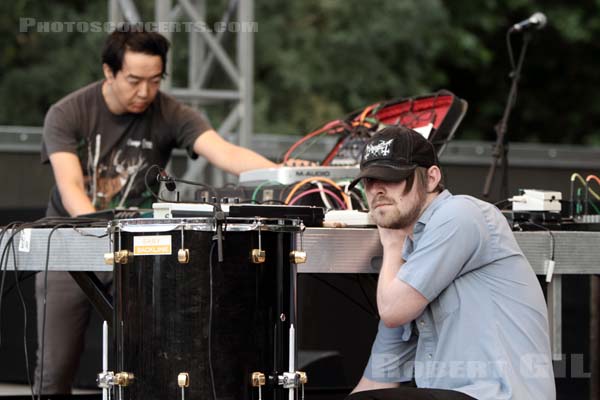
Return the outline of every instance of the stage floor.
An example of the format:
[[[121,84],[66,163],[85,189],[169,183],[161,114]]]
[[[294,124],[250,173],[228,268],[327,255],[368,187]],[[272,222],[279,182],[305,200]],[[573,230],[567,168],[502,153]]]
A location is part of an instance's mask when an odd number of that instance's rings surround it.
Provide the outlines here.
[[[29,385],[9,383],[0,382],[0,397],[5,396],[31,396],[31,389]],[[101,390],[85,389],[78,389],[74,388],[72,393],[75,395],[88,395],[101,394]]]

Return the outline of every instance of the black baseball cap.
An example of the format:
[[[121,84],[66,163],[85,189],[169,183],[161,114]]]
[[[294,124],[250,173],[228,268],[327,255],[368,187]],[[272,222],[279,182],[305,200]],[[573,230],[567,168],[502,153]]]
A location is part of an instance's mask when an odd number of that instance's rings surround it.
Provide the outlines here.
[[[418,132],[403,126],[388,126],[371,137],[363,150],[360,166],[360,174],[348,185],[351,190],[362,178],[371,178],[389,182],[399,182],[405,179],[419,166],[427,168],[439,164],[434,146]]]

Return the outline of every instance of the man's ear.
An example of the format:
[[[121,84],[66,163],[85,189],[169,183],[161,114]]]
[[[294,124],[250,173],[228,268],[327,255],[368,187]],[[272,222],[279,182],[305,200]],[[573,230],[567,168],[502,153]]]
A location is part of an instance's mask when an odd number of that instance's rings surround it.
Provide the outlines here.
[[[430,193],[434,191],[440,182],[442,177],[440,168],[437,166],[431,166],[427,171],[427,191]]]
[[[112,83],[114,81],[115,77],[111,69],[108,65],[109,64],[104,63],[102,66],[103,72],[106,79],[109,83]]]

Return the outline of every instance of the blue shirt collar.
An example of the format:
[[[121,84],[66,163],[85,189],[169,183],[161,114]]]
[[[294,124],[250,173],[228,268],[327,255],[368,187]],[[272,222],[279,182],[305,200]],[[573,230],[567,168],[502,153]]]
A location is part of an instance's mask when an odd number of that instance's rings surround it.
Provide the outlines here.
[[[452,195],[448,190],[444,190],[438,195],[436,197],[423,212],[417,221],[414,228],[415,231],[421,231],[430,219],[432,215],[435,211],[444,201],[452,196]]]

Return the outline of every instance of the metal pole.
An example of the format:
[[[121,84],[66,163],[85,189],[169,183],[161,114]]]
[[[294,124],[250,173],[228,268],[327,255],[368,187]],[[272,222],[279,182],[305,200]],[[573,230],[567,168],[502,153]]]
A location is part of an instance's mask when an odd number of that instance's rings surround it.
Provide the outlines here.
[[[237,87],[240,85],[240,74],[235,65],[234,65],[225,51],[220,45],[212,34],[200,29],[199,33],[215,56],[220,62],[223,69]],[[179,3],[187,14],[196,22],[202,23],[205,22],[200,16],[189,0],[179,0]]]
[[[244,147],[249,147],[252,141],[253,125],[253,68],[254,60],[253,53],[254,33],[240,31],[238,34],[238,63],[240,67],[241,81],[240,89],[242,109],[241,112],[241,119],[239,131],[240,135],[239,144]],[[242,26],[246,23],[254,22],[254,5],[253,0],[244,0],[239,2],[238,11],[238,20]]]
[[[119,22],[123,20],[123,16],[121,12],[118,0],[109,0],[108,9],[108,17],[109,21],[114,22]]]
[[[556,274],[548,284],[547,289],[547,302],[549,322],[551,347],[553,360],[558,361],[562,360],[562,275]]]
[[[168,92],[172,85],[173,64],[172,33],[169,29],[165,32],[160,33],[167,38],[171,44],[171,48],[167,55],[167,61],[166,70],[167,74],[164,80],[161,85],[161,89]],[[171,0],[155,0],[155,18],[156,22],[171,22],[172,12],[172,5]]]
[[[600,400],[600,355],[598,354],[600,351],[600,314],[599,310],[600,300],[600,275],[591,275],[590,278],[590,369],[591,373],[590,394],[590,400]]]
[[[119,0],[120,5],[126,21],[132,24],[140,23],[141,19],[133,0]]]
[[[200,89],[201,85],[199,78],[201,67],[206,58],[206,46],[200,35],[192,30],[189,34],[189,43],[188,48],[189,48],[188,71],[188,87],[195,89]],[[197,10],[200,17],[204,20],[206,19],[206,5],[204,1],[192,0],[192,4]],[[197,100],[192,102],[192,106],[196,108],[199,106]]]

